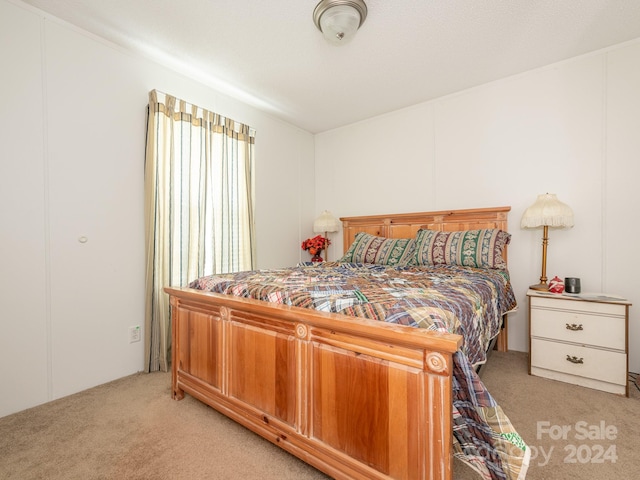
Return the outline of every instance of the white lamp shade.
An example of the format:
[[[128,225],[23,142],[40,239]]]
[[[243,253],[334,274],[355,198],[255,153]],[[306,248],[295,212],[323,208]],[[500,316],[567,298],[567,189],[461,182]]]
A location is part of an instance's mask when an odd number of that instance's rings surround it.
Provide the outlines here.
[[[543,226],[558,228],[574,227],[574,217],[572,209],[569,206],[558,200],[555,194],[546,193],[538,196],[535,203],[525,210],[521,222],[521,228],[537,228]]]
[[[333,232],[337,232],[340,227],[340,223],[329,211],[325,210],[321,214],[314,222],[313,227],[313,231],[316,233]]]

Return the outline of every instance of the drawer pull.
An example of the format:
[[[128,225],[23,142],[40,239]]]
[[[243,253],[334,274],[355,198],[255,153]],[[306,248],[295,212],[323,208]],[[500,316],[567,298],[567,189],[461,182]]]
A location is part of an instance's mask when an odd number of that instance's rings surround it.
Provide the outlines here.
[[[572,363],[577,364],[582,364],[584,363],[583,358],[579,358],[575,356],[566,355],[566,360]]]
[[[578,324],[568,324],[567,322],[566,327],[567,330],[575,331],[579,331],[583,330],[583,328],[582,324],[576,325]]]

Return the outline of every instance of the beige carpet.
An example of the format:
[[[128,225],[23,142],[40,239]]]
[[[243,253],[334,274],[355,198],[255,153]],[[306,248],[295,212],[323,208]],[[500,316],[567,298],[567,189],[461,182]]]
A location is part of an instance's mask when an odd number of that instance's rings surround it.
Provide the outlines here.
[[[161,373],[135,375],[0,419],[0,479],[209,479],[213,480],[254,479],[326,479],[326,476],[190,397],[180,402],[170,400],[170,375]],[[640,394],[633,385],[632,396],[628,399],[527,375],[527,358],[526,354],[494,352],[483,374],[483,380],[535,453],[527,479],[638,479],[640,465],[635,449],[640,445]],[[551,439],[546,432],[537,439],[538,422],[546,422],[552,432],[566,430],[566,438]],[[456,480],[478,479],[477,475],[464,465],[454,462]],[[576,439],[583,429],[600,438],[593,440]]]
[[[152,373],[131,376],[28,410],[0,419],[0,479],[44,479],[48,480],[137,479],[209,479],[213,480],[254,479],[327,479],[321,473],[189,396],[179,402],[170,398],[170,374]]]

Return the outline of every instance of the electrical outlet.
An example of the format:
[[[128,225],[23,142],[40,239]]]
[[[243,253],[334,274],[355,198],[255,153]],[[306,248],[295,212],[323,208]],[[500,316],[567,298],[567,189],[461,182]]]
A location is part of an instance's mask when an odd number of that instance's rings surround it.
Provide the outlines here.
[[[133,343],[138,342],[141,340],[141,330],[140,326],[131,326],[133,327],[129,327],[129,343]]]

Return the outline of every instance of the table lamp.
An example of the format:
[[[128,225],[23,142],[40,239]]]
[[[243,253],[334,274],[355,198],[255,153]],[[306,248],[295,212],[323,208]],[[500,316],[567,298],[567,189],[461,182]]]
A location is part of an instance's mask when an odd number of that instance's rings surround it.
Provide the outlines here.
[[[536,228],[543,227],[542,256],[542,271],[539,284],[532,285],[528,288],[536,290],[548,291],[546,272],[548,233],[548,228],[568,228],[574,226],[573,211],[569,206],[559,201],[555,194],[546,193],[538,196],[534,204],[525,210],[521,222],[521,228]]]

